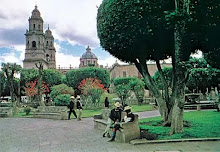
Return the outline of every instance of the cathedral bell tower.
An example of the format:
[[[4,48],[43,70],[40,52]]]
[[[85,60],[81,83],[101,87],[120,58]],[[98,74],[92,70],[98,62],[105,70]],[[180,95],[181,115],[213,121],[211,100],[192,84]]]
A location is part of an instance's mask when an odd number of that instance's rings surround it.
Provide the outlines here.
[[[25,33],[26,39],[26,40],[25,58],[23,62],[23,67],[26,69],[36,68],[35,63],[42,62],[45,70],[46,69],[51,68],[55,69],[56,68],[56,64],[55,55],[56,51],[54,47],[54,39],[52,35],[52,33],[49,29],[49,26],[44,35],[43,29],[44,31],[43,24],[44,22],[38,9],[36,5],[35,8],[32,12],[32,14],[28,21],[29,21],[29,30],[26,30],[26,35]]]

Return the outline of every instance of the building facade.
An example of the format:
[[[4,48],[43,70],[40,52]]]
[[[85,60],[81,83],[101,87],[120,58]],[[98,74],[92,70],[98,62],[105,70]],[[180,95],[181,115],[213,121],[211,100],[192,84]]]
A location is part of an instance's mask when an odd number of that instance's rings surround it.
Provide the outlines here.
[[[54,38],[48,24],[48,29],[47,29],[44,34],[44,28],[43,26],[44,22],[38,9],[36,5],[35,8],[32,12],[32,14],[28,21],[29,21],[29,30],[26,30],[26,35],[25,33],[26,41],[25,58],[23,62],[23,68],[26,69],[36,68],[36,63],[42,62],[43,64],[44,69],[56,69],[56,50],[54,46]]]
[[[134,64],[124,65],[120,65],[117,63],[115,63],[110,70],[110,76],[112,80],[112,78],[125,77],[136,77],[140,78],[142,77],[141,75]],[[150,75],[152,76],[154,75],[156,71],[158,71],[156,64],[147,64]],[[170,63],[163,63],[162,65],[161,63],[161,68],[170,67],[172,67],[172,64]]]
[[[80,59],[80,63],[79,68],[84,67],[91,66],[93,66],[97,67],[98,65],[98,59],[95,54],[91,52],[91,48],[88,46],[85,53],[84,53]]]

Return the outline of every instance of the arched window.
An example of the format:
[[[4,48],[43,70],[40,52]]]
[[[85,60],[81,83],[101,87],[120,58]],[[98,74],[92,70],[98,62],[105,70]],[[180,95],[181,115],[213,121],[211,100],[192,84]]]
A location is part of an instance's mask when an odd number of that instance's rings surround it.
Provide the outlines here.
[[[48,40],[46,44],[47,46],[48,44]]]
[[[38,30],[40,30],[40,25],[38,25]]]
[[[50,45],[52,48],[52,42],[51,40]]]
[[[32,47],[36,47],[36,41],[32,41]]]
[[[35,24],[33,24],[33,29],[35,29]]]
[[[48,54],[46,56],[46,60],[49,61],[50,61],[50,58]]]

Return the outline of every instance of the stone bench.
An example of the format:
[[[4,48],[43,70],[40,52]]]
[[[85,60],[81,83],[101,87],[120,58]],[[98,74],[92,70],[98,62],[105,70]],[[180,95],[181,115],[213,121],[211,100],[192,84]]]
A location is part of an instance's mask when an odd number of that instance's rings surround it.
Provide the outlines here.
[[[11,117],[13,114],[13,108],[11,107],[0,107],[0,117]]]
[[[36,118],[40,118],[51,119],[64,120],[68,119],[68,108],[65,106],[48,106],[42,107],[44,106],[38,106],[37,111],[34,112],[34,117]]]
[[[120,129],[116,134],[116,139],[114,139],[118,142],[128,143],[130,141],[134,139],[140,138],[140,129],[138,123],[138,116],[139,115],[135,114],[135,120],[133,122],[129,122],[127,123],[123,122],[122,121],[121,126],[123,129]],[[102,130],[104,132],[105,129],[107,125],[107,121],[110,111],[110,109],[103,109],[102,112],[102,114],[98,115],[94,115],[94,128]],[[126,114],[123,112],[122,116],[124,116]],[[111,130],[112,132],[112,129]]]

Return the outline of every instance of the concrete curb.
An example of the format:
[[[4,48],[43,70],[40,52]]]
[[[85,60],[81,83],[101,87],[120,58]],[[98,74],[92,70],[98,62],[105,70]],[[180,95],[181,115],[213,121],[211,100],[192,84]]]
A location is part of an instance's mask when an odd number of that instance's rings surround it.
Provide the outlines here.
[[[197,141],[216,141],[220,140],[220,137],[216,137],[214,138],[199,138],[183,139],[178,139],[162,140],[151,140],[141,139],[137,139],[130,141],[130,144],[135,145],[146,144],[161,143],[177,142],[182,142]]]

